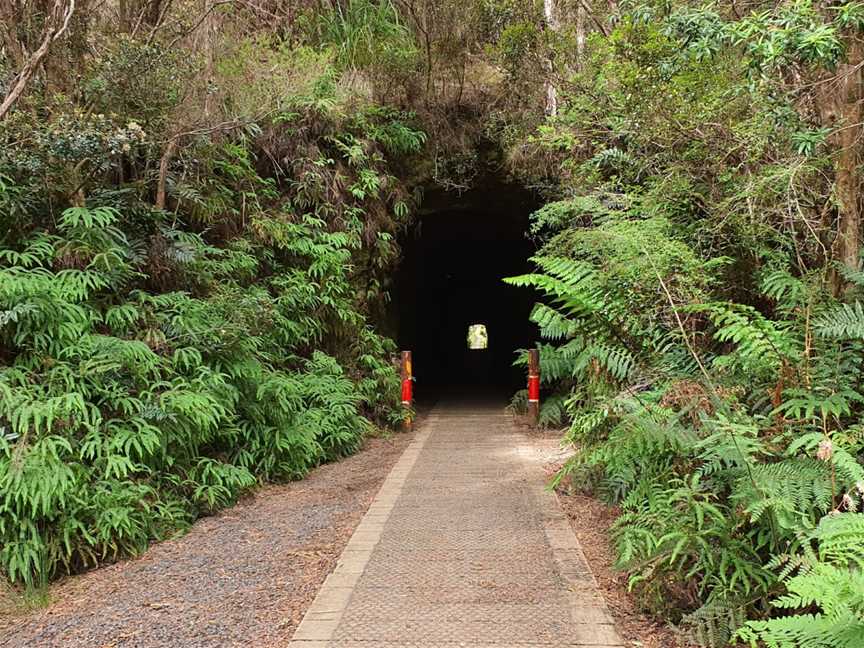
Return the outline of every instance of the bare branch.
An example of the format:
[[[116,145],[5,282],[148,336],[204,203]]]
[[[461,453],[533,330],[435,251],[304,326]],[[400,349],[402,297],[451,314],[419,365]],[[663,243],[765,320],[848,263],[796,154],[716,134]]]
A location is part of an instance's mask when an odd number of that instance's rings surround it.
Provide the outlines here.
[[[244,125],[241,121],[233,120],[208,127],[190,130],[176,134],[166,142],[166,146],[160,159],[156,196],[154,205],[157,210],[165,210],[167,192],[167,182],[169,167],[173,157],[181,140],[186,137],[221,132],[227,132]]]
[[[8,93],[0,106],[0,120],[4,119],[15,103],[23,93],[39,65],[48,52],[52,44],[57,40],[67,31],[72,16],[75,10],[75,0],[69,0],[66,6],[66,0],[56,0],[51,14],[46,21],[42,41],[39,47],[27,61],[19,72],[15,83]],[[55,24],[55,20],[62,14],[62,22],[58,28]]]
[[[579,3],[597,27],[601,33],[605,37],[609,36],[608,30],[600,20],[596,16],[591,10],[585,1],[586,0],[579,0]]]

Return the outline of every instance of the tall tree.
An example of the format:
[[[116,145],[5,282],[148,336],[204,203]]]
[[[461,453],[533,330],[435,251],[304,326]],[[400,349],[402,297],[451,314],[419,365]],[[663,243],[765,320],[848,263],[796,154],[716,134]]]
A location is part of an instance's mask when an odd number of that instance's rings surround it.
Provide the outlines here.
[[[837,68],[836,74],[824,81],[817,96],[822,123],[833,131],[828,140],[834,149],[835,192],[838,214],[834,254],[837,261],[850,270],[858,270],[860,266],[861,228],[861,162],[862,110],[861,103],[864,98],[861,69],[864,64],[864,48],[859,38],[853,35],[849,38],[846,58]]]

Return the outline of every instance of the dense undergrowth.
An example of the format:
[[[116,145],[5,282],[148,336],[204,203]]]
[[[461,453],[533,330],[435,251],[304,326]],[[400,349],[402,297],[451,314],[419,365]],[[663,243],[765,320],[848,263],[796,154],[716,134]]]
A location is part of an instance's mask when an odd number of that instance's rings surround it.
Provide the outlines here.
[[[223,83],[248,73],[248,65],[274,65],[278,72],[250,86],[236,82],[222,104],[238,112],[228,121],[166,134],[166,122],[177,107],[184,79],[170,70],[180,63],[172,52],[128,40],[87,66],[81,103],[59,98],[13,114],[5,123],[0,162],[0,568],[10,579],[31,585],[117,557],[139,552],[150,542],[187,528],[195,518],[235,502],[242,493],[263,482],[299,478],[316,465],[355,452],[368,432],[402,419],[392,342],[374,332],[369,319],[385,298],[384,273],[399,256],[393,236],[409,221],[412,199],[389,171],[388,161],[418,153],[425,139],[408,114],[340,94],[334,56],[302,50],[276,50],[246,40],[238,49],[251,58],[244,68],[235,61],[224,61]],[[256,113],[236,105],[254,100]],[[283,84],[276,96],[264,84]]]
[[[511,284],[535,288],[545,297],[531,315],[546,342],[540,345],[543,380],[550,392],[541,413],[544,425],[569,427],[564,440],[576,450],[556,479],[557,486],[588,489],[621,509],[611,538],[632,589],[647,608],[675,623],[690,640],[712,648],[736,641],[779,648],[864,646],[864,465],[862,364],[864,360],[864,275],[833,257],[832,211],[839,200],[832,176],[837,153],[830,134],[783,72],[812,73],[816,60],[833,71],[857,35],[839,18],[825,20],[814,3],[799,3],[745,19],[681,5],[630,5],[608,38],[596,38],[582,72],[572,75],[563,109],[530,139],[528,157],[542,161],[559,182],[558,198],[534,214],[532,232],[542,244],[534,274],[507,279]]]
[[[392,272],[400,257],[398,237],[410,223],[424,182],[462,189],[473,176],[482,115],[496,100],[497,73],[479,80],[466,74],[476,54],[523,12],[510,2],[498,7],[449,2],[411,8],[377,0],[272,2],[137,0],[41,0],[0,4],[0,373],[0,571],[14,583],[33,585],[141,550],[150,542],[186,528],[197,517],[230,504],[257,483],[302,477],[313,466],[355,451],[366,433],[404,419],[391,341],[377,332],[386,318]]]

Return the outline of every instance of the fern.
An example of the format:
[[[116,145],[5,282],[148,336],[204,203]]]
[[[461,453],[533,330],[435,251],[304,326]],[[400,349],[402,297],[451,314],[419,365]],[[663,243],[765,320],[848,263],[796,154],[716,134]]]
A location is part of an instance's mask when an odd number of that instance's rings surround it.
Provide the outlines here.
[[[708,648],[723,648],[729,645],[735,634],[744,624],[746,620],[746,605],[738,601],[716,598],[709,601],[694,611],[682,617],[681,625],[686,631],[687,636],[699,645]]]
[[[327,152],[309,163],[299,154],[291,156],[277,193],[274,178],[261,176],[252,144],[242,136],[215,143],[200,137],[194,157],[178,154],[176,164],[193,164],[180,175],[169,169],[168,198],[172,209],[158,212],[136,197],[147,190],[101,191],[79,206],[56,210],[55,198],[20,212],[30,223],[4,235],[0,247],[0,448],[0,569],[11,579],[30,585],[143,550],[149,542],[186,528],[196,517],[232,504],[245,491],[264,481],[302,478],[313,466],[354,453],[374,426],[396,425],[405,415],[399,399],[399,379],[391,361],[394,343],[374,333],[366,318],[385,298],[380,287],[398,254],[391,207],[407,218],[409,200],[388,167],[384,151],[403,156],[419,150],[426,136],[410,126],[411,115],[366,107],[308,134],[308,146]],[[327,119],[317,110],[330,104],[335,110],[332,66],[312,95],[291,103],[298,119]],[[356,267],[372,268],[364,300],[358,300]],[[349,179],[332,162],[341,154],[349,163]],[[0,202],[12,195],[2,189]]]
[[[555,395],[543,401],[541,405],[538,423],[540,426],[546,428],[562,426],[566,420],[566,398],[561,395]]]
[[[830,339],[846,340],[853,339],[864,339],[864,307],[861,303],[856,301],[851,304],[842,304],[821,314],[813,323],[814,329],[820,336]]]
[[[804,282],[800,279],[791,275],[787,271],[778,269],[767,273],[762,279],[760,287],[763,293],[775,301],[784,309],[788,311],[804,303],[807,295],[807,288]]]
[[[545,384],[556,384],[562,381],[574,378],[577,371],[576,361],[585,350],[585,341],[580,337],[576,337],[556,347],[550,344],[543,344],[539,345],[541,371],[541,381]]]
[[[857,513],[848,513],[824,518],[808,538],[816,544],[818,553],[814,562],[784,580],[787,593],[772,601],[776,607],[794,612],[818,607],[819,613],[805,613],[766,620],[749,621],[737,636],[754,646],[760,641],[771,648],[838,647],[851,648],[864,643],[864,580],[862,547],[864,543],[864,515]]]
[[[752,521],[758,521],[770,512],[781,529],[791,532],[802,528],[802,524],[813,526],[819,518],[832,508],[832,491],[830,471],[819,461],[807,459],[788,459],[782,462],[771,464],[755,464],[750,467],[750,474],[740,476],[734,485],[731,500],[742,504]]]
[[[705,312],[716,327],[714,335],[717,340],[734,344],[736,348],[734,358],[743,363],[745,367],[760,368],[767,367],[773,369],[790,358],[795,349],[795,341],[782,326],[766,318],[754,308],[738,304],[711,303],[688,307],[689,312]]]

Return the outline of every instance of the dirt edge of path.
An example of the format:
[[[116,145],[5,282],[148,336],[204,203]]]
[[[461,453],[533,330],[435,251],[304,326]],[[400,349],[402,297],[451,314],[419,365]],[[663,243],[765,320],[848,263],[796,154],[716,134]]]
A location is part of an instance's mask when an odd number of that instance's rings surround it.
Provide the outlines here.
[[[558,500],[564,510],[577,537],[619,631],[626,641],[635,647],[644,648],[689,648],[690,644],[683,641],[670,627],[640,611],[634,597],[627,589],[627,576],[614,568],[614,551],[610,544],[609,531],[616,518],[615,511],[605,504],[592,497],[582,494],[556,491]]]
[[[627,588],[627,575],[614,568],[615,552],[610,539],[610,530],[617,516],[615,509],[588,495],[557,488],[555,493],[561,507],[567,516],[571,527],[579,542],[619,632],[627,644],[636,648],[694,648],[680,637],[673,629],[657,619],[641,611],[634,596]],[[563,464],[570,452],[560,446],[561,433],[553,430],[543,430],[532,427],[525,416],[514,415],[514,419],[524,434],[533,439],[544,455],[543,468],[547,480],[551,480]]]

